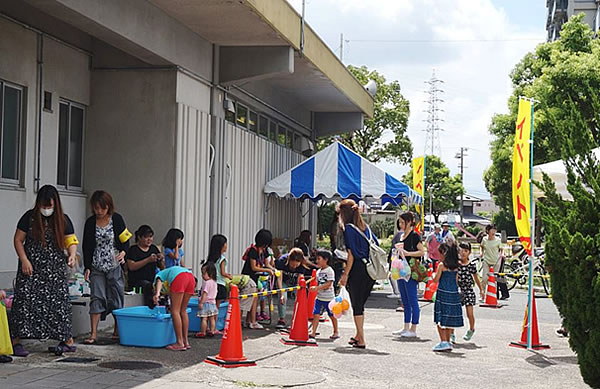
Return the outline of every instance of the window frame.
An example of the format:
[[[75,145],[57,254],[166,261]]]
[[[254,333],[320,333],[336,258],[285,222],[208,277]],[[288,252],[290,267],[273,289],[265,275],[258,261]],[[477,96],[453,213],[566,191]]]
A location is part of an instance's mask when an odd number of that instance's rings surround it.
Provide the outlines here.
[[[249,107],[245,105],[238,102],[238,103],[235,104],[236,109],[235,116],[235,124],[236,126],[244,129],[247,130],[249,129],[249,115],[250,111]],[[239,117],[240,119],[241,115],[239,115],[239,110],[244,110],[246,111],[245,118],[245,122],[246,123],[242,124],[239,122]]]
[[[63,185],[59,183],[59,160],[60,158],[59,151],[57,148],[57,154],[56,165],[57,169],[56,174],[56,187],[60,190],[70,192],[83,192],[84,184],[84,176],[85,168],[84,164],[85,158],[85,135],[86,131],[87,109],[85,105],[63,98],[59,98],[58,121],[58,130],[57,134],[58,140],[58,147],[60,147],[60,119],[61,105],[64,104],[68,106],[67,129],[68,129],[67,140],[66,177],[66,183]],[[75,107],[81,109],[83,113],[81,143],[81,159],[80,163],[81,167],[81,187],[70,185],[70,161],[71,147],[70,143],[71,137],[71,107]]]
[[[26,90],[23,86],[9,82],[3,79],[0,79],[0,184],[14,186],[22,186],[23,180],[22,174],[24,170],[23,162],[23,153],[25,140],[24,137],[25,134],[24,127],[25,118],[24,109],[25,94]],[[7,87],[18,90],[20,98],[19,101],[19,111],[17,116],[18,122],[18,132],[16,137],[18,144],[16,152],[17,157],[16,170],[17,179],[2,177],[2,142],[4,127],[4,104],[5,88]]]

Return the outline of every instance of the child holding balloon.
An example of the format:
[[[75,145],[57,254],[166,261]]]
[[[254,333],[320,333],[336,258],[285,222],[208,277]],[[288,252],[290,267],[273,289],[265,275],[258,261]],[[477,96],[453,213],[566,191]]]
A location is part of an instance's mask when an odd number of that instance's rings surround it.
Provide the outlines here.
[[[318,250],[316,256],[316,262],[319,269],[316,274],[318,286],[312,286],[310,290],[317,291],[317,295],[313,312],[312,331],[310,338],[315,338],[321,314],[326,310],[333,326],[333,333],[329,338],[334,340],[339,338],[337,318],[329,307],[330,302],[335,299],[334,288],[333,284],[335,279],[335,275],[334,271],[330,265],[332,260],[332,254],[327,250]],[[334,310],[339,310],[338,317],[342,314],[342,306],[335,305]]]

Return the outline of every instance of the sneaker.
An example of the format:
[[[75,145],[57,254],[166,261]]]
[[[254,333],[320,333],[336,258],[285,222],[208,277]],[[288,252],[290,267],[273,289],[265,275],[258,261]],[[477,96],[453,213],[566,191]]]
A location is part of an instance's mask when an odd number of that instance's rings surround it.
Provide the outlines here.
[[[470,341],[472,337],[474,334],[474,330],[469,329],[462,338],[466,341]]]
[[[29,355],[29,351],[25,350],[25,348],[19,343],[18,343],[13,346],[13,355],[15,356],[22,357],[26,357]]]
[[[447,342],[440,342],[431,349],[435,352],[439,352],[446,351],[448,350]]]
[[[399,295],[395,294],[390,294],[386,296],[387,298],[394,299],[398,299],[399,297]]]
[[[276,328],[281,329],[286,328],[287,326],[285,320],[281,319],[277,322],[276,327]]]
[[[417,336],[416,332],[408,330],[404,332],[405,333],[400,335],[401,337],[410,338],[416,338]]]
[[[456,337],[454,333],[453,332],[450,336],[450,342],[451,344],[455,344],[456,342]]]
[[[453,349],[453,345],[449,342],[444,342],[446,346],[448,351],[452,351]]]
[[[402,336],[407,332],[409,331],[407,330],[403,330],[405,329],[401,330],[393,331],[392,334],[394,336]]]
[[[250,323],[248,327],[248,328],[253,329],[264,329],[264,327],[260,324],[256,322],[252,323]]]

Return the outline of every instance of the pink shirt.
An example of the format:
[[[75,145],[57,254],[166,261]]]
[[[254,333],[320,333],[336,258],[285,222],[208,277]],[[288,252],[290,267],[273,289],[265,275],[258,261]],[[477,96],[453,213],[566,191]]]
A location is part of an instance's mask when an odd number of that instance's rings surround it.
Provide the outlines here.
[[[432,235],[432,237],[427,244],[428,251],[428,255],[430,259],[440,260],[440,254],[438,250],[440,245],[440,244],[434,235]]]
[[[208,280],[204,280],[201,292],[201,297],[204,292],[208,293],[207,294],[207,299],[205,302],[216,304],[217,288],[217,284],[215,280],[210,279]]]

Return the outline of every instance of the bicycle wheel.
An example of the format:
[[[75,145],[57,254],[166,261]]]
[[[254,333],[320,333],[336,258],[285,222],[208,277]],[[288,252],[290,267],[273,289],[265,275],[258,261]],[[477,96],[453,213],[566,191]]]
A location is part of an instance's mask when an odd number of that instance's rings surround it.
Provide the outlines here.
[[[538,272],[541,277],[539,277],[545,293],[546,295],[550,295],[550,290],[549,279],[545,276],[547,276],[547,273],[544,267],[541,264],[536,267],[536,271]]]
[[[509,278],[512,278],[513,282],[508,282],[508,278],[507,281],[508,289],[509,291],[513,289],[514,289],[518,282],[520,285],[524,284],[524,280],[520,281],[525,277],[519,276],[514,276],[510,275]],[[512,273],[518,273],[522,265],[521,264],[518,260],[514,261],[510,263],[510,268]]]

